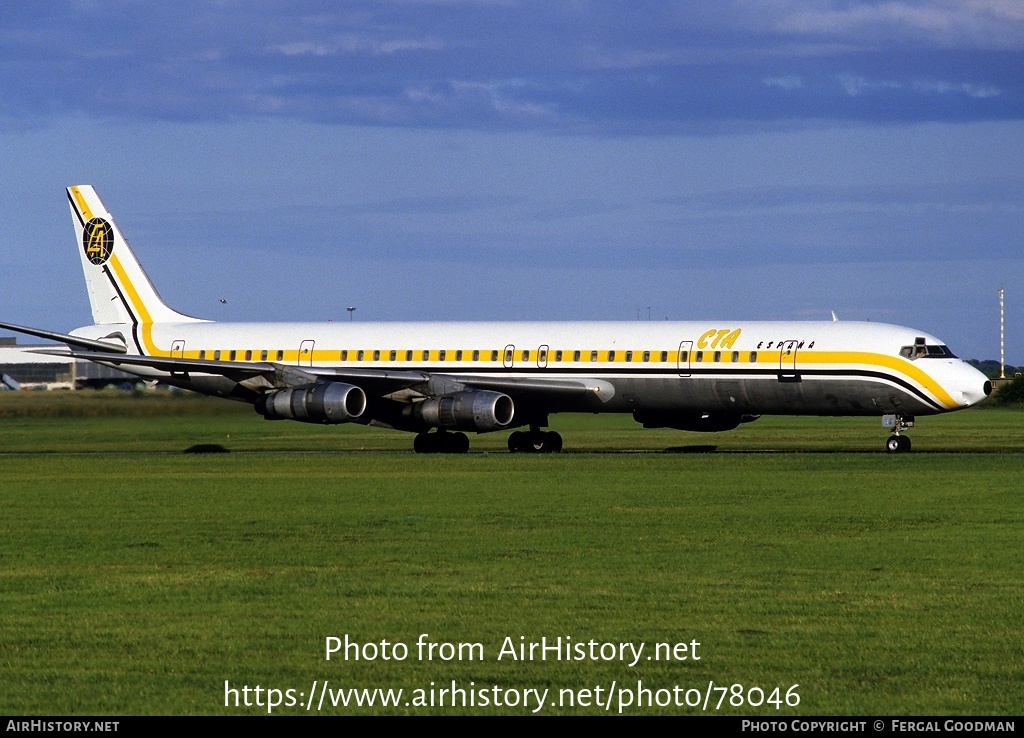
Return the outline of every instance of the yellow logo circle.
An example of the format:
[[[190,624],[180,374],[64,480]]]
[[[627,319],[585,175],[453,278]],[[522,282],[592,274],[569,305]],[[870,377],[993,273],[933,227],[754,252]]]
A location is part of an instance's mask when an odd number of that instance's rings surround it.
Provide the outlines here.
[[[83,247],[87,258],[93,265],[101,265],[107,261],[113,249],[114,241],[113,229],[110,223],[100,218],[93,218],[85,224],[83,235]]]

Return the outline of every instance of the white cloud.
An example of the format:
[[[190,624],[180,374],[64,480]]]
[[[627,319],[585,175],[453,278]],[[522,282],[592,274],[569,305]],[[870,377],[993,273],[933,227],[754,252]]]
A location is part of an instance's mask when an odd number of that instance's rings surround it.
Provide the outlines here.
[[[909,34],[941,47],[959,47],[993,49],[1024,49],[1024,4],[1018,0],[895,0],[877,3],[854,2],[787,0],[771,6],[770,14],[775,16],[773,28],[788,33],[809,33],[848,38],[853,37],[866,41],[904,38]]]
[[[798,76],[789,75],[780,77],[766,78],[762,81],[765,85],[779,87],[786,90],[800,89],[804,86],[802,78]]]
[[[899,89],[902,85],[898,82],[886,80],[870,80],[862,76],[847,74],[837,76],[837,79],[847,94],[851,96],[857,96],[869,91],[879,89]]]
[[[915,82],[914,89],[924,92],[933,92],[943,94],[953,93],[966,95],[973,98],[989,98],[998,96],[1002,94],[1002,90],[993,86],[982,86],[965,83],[958,84],[949,82],[928,80]]]
[[[274,45],[271,50],[289,56],[314,56],[323,57],[347,54],[369,53],[374,56],[387,55],[411,51],[438,51],[444,49],[445,45],[440,40],[432,38],[418,39],[395,39],[381,40],[355,34],[345,34],[329,42],[305,41]]]

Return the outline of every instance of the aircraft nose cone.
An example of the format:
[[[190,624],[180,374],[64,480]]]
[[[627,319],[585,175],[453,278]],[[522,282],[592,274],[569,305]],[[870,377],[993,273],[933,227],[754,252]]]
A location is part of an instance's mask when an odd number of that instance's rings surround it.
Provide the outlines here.
[[[965,377],[960,386],[962,402],[965,407],[979,403],[991,394],[993,390],[992,382],[981,373],[972,367],[970,367],[970,377]]]

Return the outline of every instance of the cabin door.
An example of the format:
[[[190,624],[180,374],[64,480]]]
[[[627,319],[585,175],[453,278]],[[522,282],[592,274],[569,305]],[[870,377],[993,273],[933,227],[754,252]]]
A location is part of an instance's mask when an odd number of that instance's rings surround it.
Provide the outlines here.
[[[682,341],[679,346],[677,356],[677,370],[680,377],[690,377],[690,366],[693,341]]]
[[[314,340],[305,340],[301,342],[299,351],[297,364],[300,366],[312,366],[313,360],[313,350],[315,342]]]
[[[797,372],[797,353],[799,345],[799,341],[795,340],[789,340],[783,342],[780,348],[780,368],[779,380],[785,382],[798,382],[802,380]]]

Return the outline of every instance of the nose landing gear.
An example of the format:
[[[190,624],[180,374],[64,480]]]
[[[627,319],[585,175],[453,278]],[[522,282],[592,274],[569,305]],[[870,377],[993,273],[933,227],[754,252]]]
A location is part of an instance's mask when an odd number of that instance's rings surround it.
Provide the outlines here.
[[[911,451],[911,442],[909,438],[900,434],[907,429],[914,426],[914,417],[901,415],[886,415],[882,417],[882,426],[885,428],[891,428],[893,433],[887,440],[885,448],[888,453],[904,453]]]

